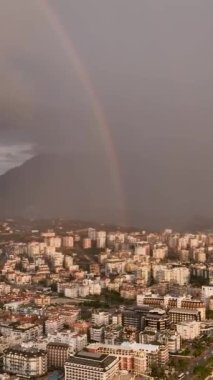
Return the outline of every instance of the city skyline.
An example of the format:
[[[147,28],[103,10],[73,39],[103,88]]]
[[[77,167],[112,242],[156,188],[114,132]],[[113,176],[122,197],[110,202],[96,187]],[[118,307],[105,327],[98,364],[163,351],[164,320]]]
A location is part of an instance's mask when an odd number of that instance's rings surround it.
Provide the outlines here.
[[[177,379],[192,380],[205,379],[212,371],[213,325],[213,232],[180,232],[167,229],[159,232],[130,229],[121,230],[117,227],[67,221],[46,219],[46,221],[36,220],[0,220],[0,233],[1,250],[0,259],[0,299],[0,349],[2,353],[2,370],[7,373],[0,375],[0,380],[12,380],[14,374],[25,377],[37,379],[44,375],[66,380],[73,379],[87,380],[94,377],[101,380],[126,380],[134,375],[159,380],[173,380]]]
[[[212,172],[213,150],[213,51],[212,46],[213,24],[213,0],[0,0],[0,269],[0,380],[30,379],[57,380],[213,380],[213,178]]]

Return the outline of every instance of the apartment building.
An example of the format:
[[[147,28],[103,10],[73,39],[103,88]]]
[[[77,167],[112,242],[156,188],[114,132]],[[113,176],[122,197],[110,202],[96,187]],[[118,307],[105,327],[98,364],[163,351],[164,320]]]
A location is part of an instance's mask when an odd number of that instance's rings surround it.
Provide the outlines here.
[[[60,343],[54,342],[56,343],[51,343],[47,344],[47,348],[48,368],[51,369],[63,369],[64,367],[64,365],[67,360],[69,356],[69,346],[68,344]]]
[[[142,307],[135,307],[126,309],[123,311],[122,312],[122,325],[125,327],[131,326],[135,327],[139,330],[142,330],[144,327],[144,319],[145,315],[149,312],[151,308],[148,306],[144,306]]]
[[[25,349],[21,348],[11,348],[4,351],[3,358],[3,370],[8,373],[13,374],[24,377],[30,379],[37,379],[41,376],[45,375],[47,372],[47,354],[45,351],[34,349]]]
[[[202,286],[202,298],[205,300],[213,296],[213,286]]]
[[[48,334],[47,338],[49,343],[58,343],[67,344],[69,345],[69,349],[71,354],[74,354],[79,351],[83,350],[84,346],[85,348],[87,344],[87,334],[79,334],[74,332],[68,331],[64,332],[64,331],[60,332],[57,332],[53,334]]]
[[[152,309],[154,310],[150,310],[148,314],[144,317],[145,323],[145,327],[151,328],[161,332],[164,331],[168,328],[169,328],[169,318],[165,311],[161,309]]]
[[[48,318],[45,322],[45,333],[47,334],[51,334],[55,333],[55,332],[63,329],[64,323],[64,316],[61,316],[57,315],[50,318]]]
[[[137,305],[142,307],[145,305],[152,306],[158,308],[160,307],[169,309],[172,308],[194,309],[198,310],[200,310],[201,320],[205,320],[206,316],[206,310],[205,305],[203,301],[198,299],[194,299],[193,300],[191,296],[179,297],[173,297],[169,295],[163,296],[158,295],[158,294],[147,293],[145,294],[138,294],[137,297]],[[210,287],[205,287],[208,288]]]
[[[147,369],[151,367],[153,363],[157,363],[160,365],[165,365],[169,358],[168,349],[166,346],[162,345],[143,344],[137,343],[123,342],[122,344],[112,345],[108,345],[99,343],[91,344],[87,347],[89,351],[94,352],[98,352],[111,355],[117,356],[119,359],[119,365],[121,370],[126,370],[130,372],[135,372],[135,360],[137,360],[137,374],[141,375],[145,373]],[[139,362],[140,360],[140,371],[138,371]]]
[[[39,324],[35,324],[29,323],[20,324],[19,322],[1,322],[0,325],[0,330],[1,334],[5,337],[9,336],[14,338],[15,339],[19,339],[19,338],[24,342],[31,341],[40,336],[43,334],[43,326]]]
[[[174,309],[170,309],[168,313],[171,321],[176,324],[180,322],[191,321],[201,321],[201,315],[199,311],[193,309],[189,310],[181,308],[172,308]]]
[[[71,380],[75,379],[84,380],[112,380],[118,372],[119,368],[119,361],[117,357],[103,354],[99,353],[94,353],[86,351],[82,351],[74,356],[70,357],[68,361],[65,364],[65,380]]]
[[[50,296],[42,294],[38,294],[40,295],[37,295],[34,299],[35,304],[39,307],[42,307],[50,305],[51,300]]]
[[[93,341],[98,342],[102,342],[104,338],[104,327],[102,326],[93,326],[95,327],[90,327],[89,331],[90,333],[90,340]]]
[[[109,325],[110,313],[106,312],[102,312],[100,311],[98,312],[94,312],[92,315],[92,319],[91,317],[92,323],[93,325],[100,326],[105,325]]]
[[[177,331],[180,335],[183,340],[192,340],[196,338],[200,335],[200,322],[194,321],[190,321],[186,322],[182,322],[177,324],[176,327]]]

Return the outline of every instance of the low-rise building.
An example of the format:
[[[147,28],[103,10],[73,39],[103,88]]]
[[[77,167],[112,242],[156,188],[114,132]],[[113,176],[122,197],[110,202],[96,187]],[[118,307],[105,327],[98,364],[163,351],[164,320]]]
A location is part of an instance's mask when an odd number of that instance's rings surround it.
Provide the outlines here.
[[[39,295],[34,298],[34,300],[35,304],[39,307],[42,307],[50,305],[51,300],[50,296],[42,294]]]

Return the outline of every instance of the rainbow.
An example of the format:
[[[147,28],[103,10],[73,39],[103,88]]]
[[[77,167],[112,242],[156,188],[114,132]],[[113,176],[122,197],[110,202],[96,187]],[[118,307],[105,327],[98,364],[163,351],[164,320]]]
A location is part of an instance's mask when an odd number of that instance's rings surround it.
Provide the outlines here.
[[[73,42],[66,31],[57,13],[47,0],[39,0],[38,4],[42,12],[43,12],[52,28],[56,34],[59,41],[65,53],[76,73],[90,101],[91,106],[96,123],[97,128],[105,154],[109,164],[112,183],[115,193],[117,203],[115,207],[119,209],[119,218],[124,225],[127,224],[125,195],[123,189],[119,165],[119,161],[117,157],[112,136],[107,121],[106,117],[89,74],[78,53]]]

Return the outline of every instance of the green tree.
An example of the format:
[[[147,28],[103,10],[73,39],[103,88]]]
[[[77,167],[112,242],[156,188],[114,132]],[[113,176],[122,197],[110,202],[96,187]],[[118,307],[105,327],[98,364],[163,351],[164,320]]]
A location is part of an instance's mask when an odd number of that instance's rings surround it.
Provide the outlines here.
[[[157,379],[165,379],[166,377],[164,369],[160,366],[155,363],[153,363],[151,367],[151,376]]]

